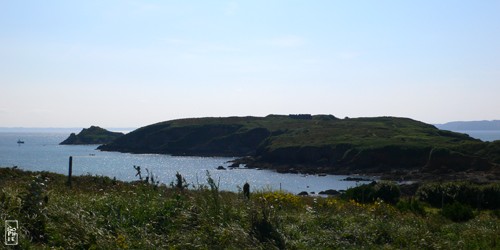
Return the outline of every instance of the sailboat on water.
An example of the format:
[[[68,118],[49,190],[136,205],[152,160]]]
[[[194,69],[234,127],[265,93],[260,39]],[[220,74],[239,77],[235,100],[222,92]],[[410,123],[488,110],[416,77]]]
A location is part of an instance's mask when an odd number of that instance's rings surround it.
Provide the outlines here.
[[[20,144],[24,144],[25,142],[19,139],[18,139],[17,143]]]

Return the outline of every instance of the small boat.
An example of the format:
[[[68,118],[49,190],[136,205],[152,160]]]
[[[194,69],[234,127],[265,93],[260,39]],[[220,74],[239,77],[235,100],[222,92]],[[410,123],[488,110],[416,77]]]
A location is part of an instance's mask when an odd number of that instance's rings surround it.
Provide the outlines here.
[[[24,144],[24,141],[23,141],[19,139],[18,139],[17,143],[20,144]]]

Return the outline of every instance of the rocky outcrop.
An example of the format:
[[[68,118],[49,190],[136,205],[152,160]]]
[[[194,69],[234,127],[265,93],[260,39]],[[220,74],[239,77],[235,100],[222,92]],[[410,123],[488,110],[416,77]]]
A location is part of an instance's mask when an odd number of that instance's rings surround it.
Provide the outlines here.
[[[380,174],[401,171],[405,172],[415,170],[421,172],[438,174],[465,171],[488,171],[498,165],[486,159],[473,154],[465,154],[447,149],[423,147],[409,148],[396,145],[370,149],[364,149],[350,148],[345,146],[338,147],[308,147],[300,148],[294,147],[277,149],[272,151],[266,151],[260,156],[254,157],[252,162],[246,159],[246,164],[255,167],[275,169],[281,172],[288,173],[292,170],[299,173],[316,173],[345,174]]]
[[[493,166],[491,163],[484,159],[476,156],[467,155],[447,149],[440,148],[438,149],[434,149],[429,153],[429,157],[427,162],[425,166],[423,167],[423,171],[429,172],[440,173],[444,173],[466,171],[485,171],[490,170]]]
[[[79,134],[71,133],[67,139],[60,143],[62,145],[76,145],[97,144],[102,144],[109,143],[120,137],[124,135],[123,133],[113,132],[107,130],[96,126],[92,126],[87,129],[83,129]]]
[[[332,173],[355,172],[355,170],[366,172],[382,172],[398,168],[409,169],[419,168],[427,164],[429,153],[431,149],[426,147],[416,147],[414,148],[395,145],[376,148],[361,149],[351,145],[345,144],[316,147],[311,146],[301,147],[292,147],[280,148],[272,150],[261,150],[261,155],[255,159],[257,164],[262,163],[268,163],[279,166],[286,165],[293,167],[302,166],[308,166],[309,169],[313,167],[321,167],[326,168],[328,173]]]
[[[342,194],[339,191],[331,189],[327,189],[329,190],[321,191],[318,193],[321,195],[327,195],[334,196]]]

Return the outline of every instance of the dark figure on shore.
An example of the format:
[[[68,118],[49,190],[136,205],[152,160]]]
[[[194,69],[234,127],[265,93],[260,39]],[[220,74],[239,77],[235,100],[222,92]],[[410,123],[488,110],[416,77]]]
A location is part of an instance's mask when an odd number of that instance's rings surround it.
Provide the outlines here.
[[[243,191],[244,195],[248,200],[250,196],[250,185],[246,182],[243,187]]]
[[[134,168],[137,172],[138,173],[134,176],[139,176],[139,178],[142,182],[141,169],[141,167],[139,166],[135,166],[135,165],[133,166]]]

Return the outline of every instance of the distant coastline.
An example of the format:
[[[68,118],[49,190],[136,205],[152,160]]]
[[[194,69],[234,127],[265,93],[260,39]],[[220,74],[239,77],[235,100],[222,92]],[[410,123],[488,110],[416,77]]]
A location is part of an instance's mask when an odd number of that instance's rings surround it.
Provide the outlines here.
[[[453,132],[456,132],[466,134],[474,138],[476,138],[486,142],[490,142],[498,140],[500,140],[500,130],[457,130]]]
[[[442,124],[435,124],[436,127],[440,129],[446,130],[457,131],[485,131],[496,130],[500,131],[500,120],[484,120],[482,121],[458,121],[450,122]]]
[[[472,137],[479,139],[483,141],[491,141],[500,140],[500,120],[492,120],[488,121],[484,120],[482,121],[462,121],[450,122],[443,124],[435,124],[436,127],[443,130],[447,130],[460,133],[467,134]]]

